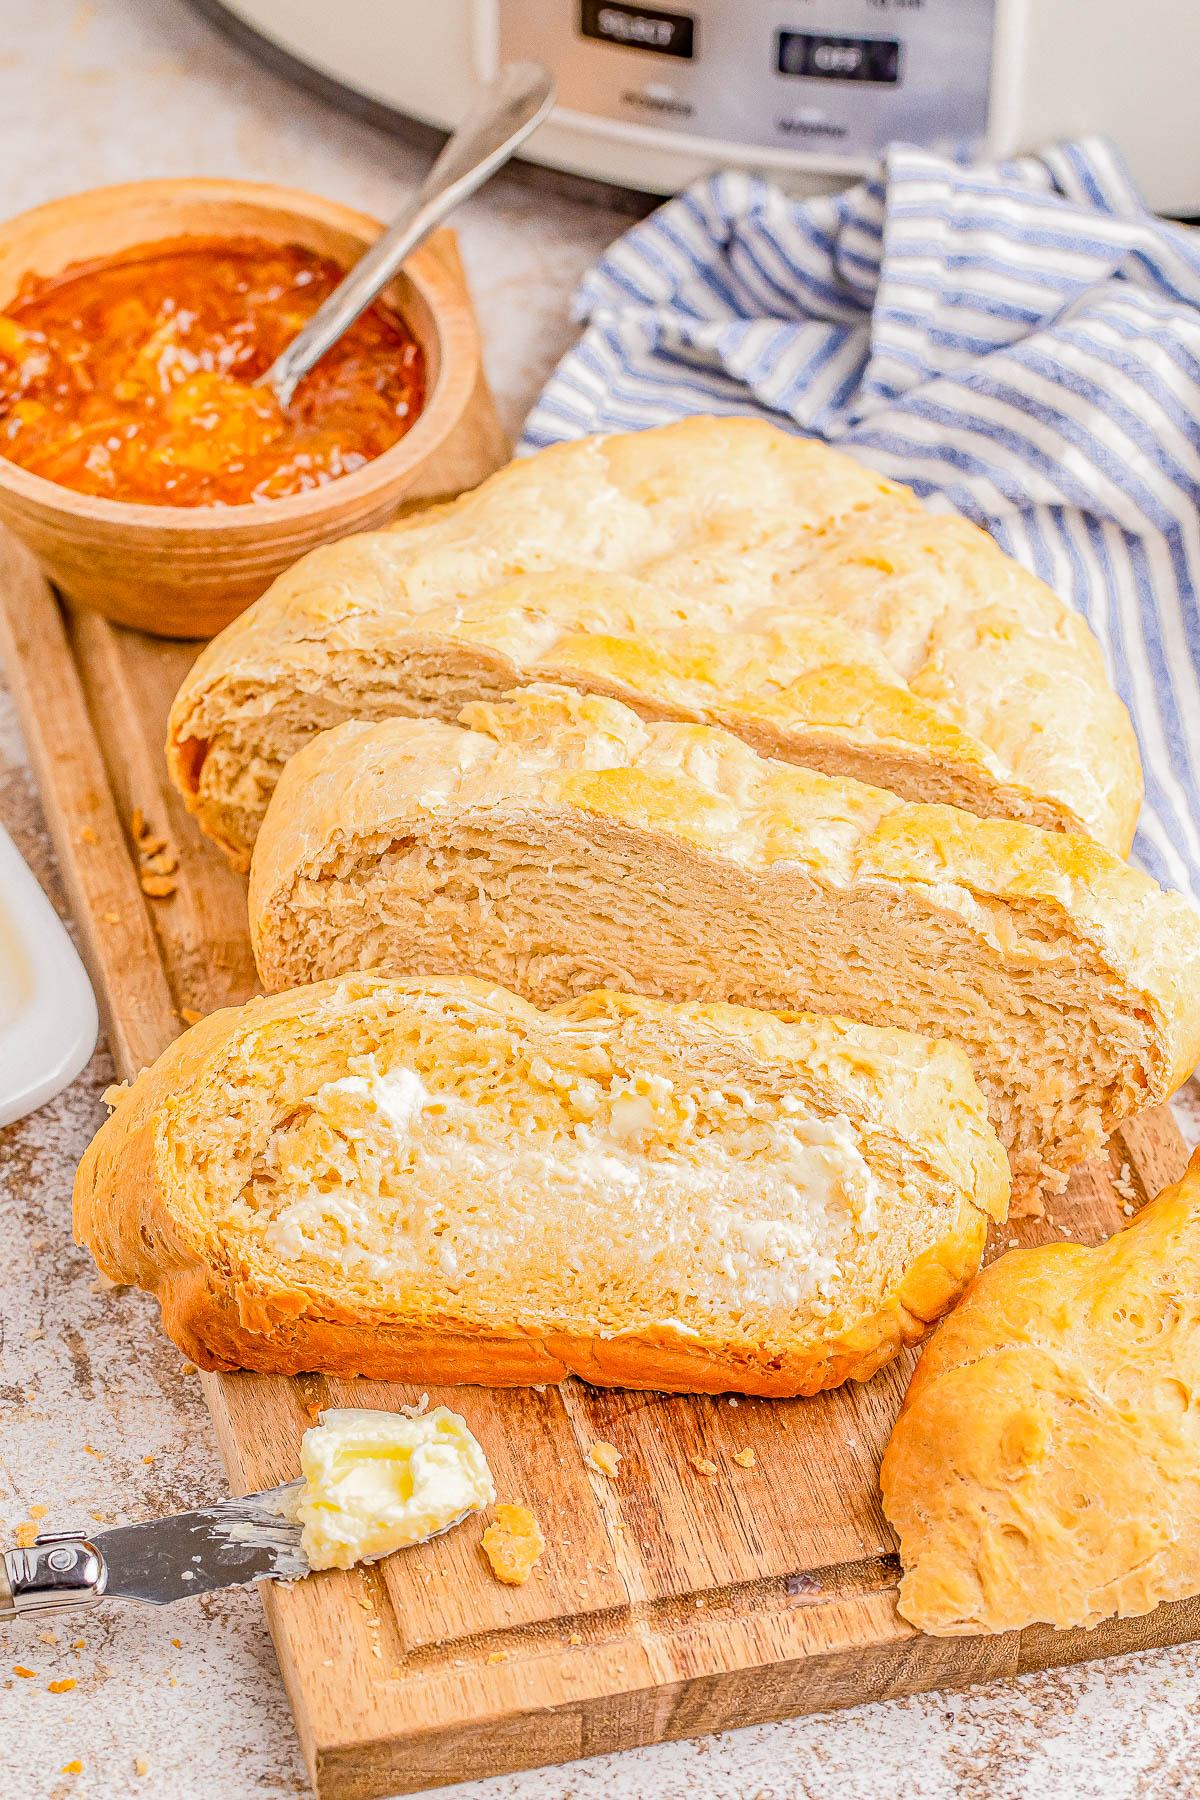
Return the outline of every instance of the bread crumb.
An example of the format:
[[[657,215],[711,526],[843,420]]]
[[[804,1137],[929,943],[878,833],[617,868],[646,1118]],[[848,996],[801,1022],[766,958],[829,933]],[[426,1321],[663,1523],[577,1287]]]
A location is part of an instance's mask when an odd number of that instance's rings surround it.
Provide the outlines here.
[[[155,1459],[152,1454],[145,1454],[142,1459],[144,1464],[148,1465],[153,1464]]]
[[[49,1509],[47,1504],[30,1504],[29,1511],[30,1518],[34,1520],[40,1520],[47,1516]]]
[[[487,1659],[488,1664],[493,1664],[501,1662],[508,1659],[511,1653],[505,1650],[500,1650],[490,1653]]]
[[[61,1772],[67,1774],[77,1774],[82,1773],[83,1766],[81,1759],[75,1758],[63,1766]]]
[[[1136,1188],[1132,1181],[1130,1164],[1126,1161],[1121,1164],[1119,1172],[1111,1178],[1113,1187],[1127,1204],[1123,1209],[1128,1217],[1133,1210],[1138,1197]]]
[[[184,1007],[180,1009],[180,1016],[184,1023],[189,1026],[199,1023],[205,1015],[201,1012],[193,1008]]]
[[[58,1694],[72,1690],[76,1687],[76,1678],[65,1678],[48,1683],[48,1692]]]
[[[170,876],[178,870],[179,864],[178,858],[170,848],[165,848],[143,858],[143,868],[153,875]]]
[[[145,834],[147,829],[144,813],[140,807],[136,807],[131,815],[130,826],[131,834],[136,840],[140,840]]]
[[[109,909],[105,911],[102,916],[104,921],[112,925],[116,925],[120,923],[120,915],[117,911]]]
[[[82,1639],[73,1641],[72,1648],[76,1650],[82,1650],[86,1648],[86,1640]]]
[[[151,874],[143,873],[140,878],[140,886],[146,895],[153,898],[167,898],[177,891],[177,883],[173,877],[165,874]]]
[[[580,1646],[583,1642],[582,1636],[578,1633],[572,1633],[569,1637],[568,1641],[571,1646]]]
[[[137,1755],[134,1760],[134,1773],[142,1778],[150,1773],[150,1763],[148,1758],[143,1755]]]
[[[618,1473],[622,1454],[612,1443],[602,1440],[594,1443],[589,1452],[589,1458],[592,1464],[608,1476],[615,1477]]]
[[[730,1396],[727,1401],[728,1405],[735,1408],[740,1404],[736,1397]]]
[[[98,842],[98,838],[97,834],[93,828],[89,826],[84,826],[80,830],[77,836],[77,842],[84,844],[93,845]]]
[[[89,1454],[98,1459],[103,1459],[103,1453],[90,1444],[84,1444],[85,1453]]]
[[[57,1633],[51,1630],[45,1630],[38,1633],[38,1641],[47,1645],[55,1645],[58,1641]]]
[[[688,1460],[697,1473],[706,1477],[716,1477],[719,1472],[717,1464],[709,1458],[699,1455],[690,1455]]]
[[[197,1374],[198,1370],[196,1365],[189,1361],[183,1361],[180,1366],[180,1372],[185,1376],[189,1376]]]
[[[757,1463],[756,1453],[752,1447],[748,1447],[733,1453],[732,1458],[734,1463],[745,1469],[753,1469]]]
[[[30,1679],[35,1679],[37,1675],[35,1671],[21,1664],[13,1664],[13,1673],[19,1677]]]
[[[167,849],[167,839],[147,833],[139,842],[139,854],[143,863]]]
[[[401,1404],[398,1410],[407,1417],[414,1419],[422,1417],[429,1408],[429,1393],[423,1393],[416,1404]]]
[[[1134,1205],[1127,1201],[1122,1206],[1122,1212],[1126,1218],[1132,1217],[1135,1211]]]
[[[171,1640],[172,1647],[178,1648],[182,1648],[181,1640],[175,1639]]]
[[[545,1540],[531,1511],[521,1505],[501,1505],[496,1508],[493,1521],[486,1529],[482,1538],[482,1548],[497,1580],[509,1585],[521,1585],[528,1580],[545,1547]]]
[[[37,1524],[31,1520],[18,1523],[15,1529],[16,1547],[23,1549],[33,1548],[38,1534]]]
[[[93,1511],[90,1515],[94,1521],[104,1523],[104,1513],[97,1511]]]

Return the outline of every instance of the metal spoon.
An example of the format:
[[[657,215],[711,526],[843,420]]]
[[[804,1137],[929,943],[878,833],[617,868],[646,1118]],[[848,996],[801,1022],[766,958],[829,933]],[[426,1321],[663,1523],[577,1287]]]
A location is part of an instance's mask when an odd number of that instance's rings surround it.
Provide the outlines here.
[[[550,111],[556,94],[550,72],[535,63],[524,61],[505,65],[483,91],[442,150],[414,199],[352,268],[300,332],[255,384],[272,387],[282,408],[286,409],[299,382],[381,292],[408,257],[460,202],[476,191],[518,148]]]

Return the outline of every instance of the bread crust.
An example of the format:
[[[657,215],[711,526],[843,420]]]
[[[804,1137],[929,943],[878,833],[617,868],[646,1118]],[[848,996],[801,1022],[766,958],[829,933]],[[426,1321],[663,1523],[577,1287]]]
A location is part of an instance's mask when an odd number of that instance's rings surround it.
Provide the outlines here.
[[[1006,1164],[963,1056],[950,1046],[808,1016],[777,1017],[724,1006],[673,1007],[627,995],[598,994],[551,1009],[547,1016],[493,985],[466,979],[402,981],[358,975],[225,1010],[192,1027],[125,1091],[80,1163],[74,1198],[75,1232],[108,1277],[158,1294],[165,1328],[183,1353],[203,1368],[291,1374],[318,1368],[332,1374],[442,1384],[510,1385],[560,1380],[572,1372],[598,1384],[708,1393],[734,1389],[764,1395],[811,1393],[849,1378],[865,1379],[900,1349],[919,1340],[962,1290],[980,1262],[989,1217],[1003,1217],[1009,1193]],[[664,1327],[605,1336],[525,1330],[502,1318],[486,1331],[446,1316],[394,1313],[317,1281],[311,1268],[240,1264],[215,1238],[195,1183],[185,1177],[172,1123],[181,1104],[211,1093],[218,1111],[232,1071],[265,1063],[262,1047],[286,1023],[290,1041],[340,1021],[357,1031],[375,1007],[402,1009],[413,996],[446,996],[472,1016],[530,1021],[648,1021],[656,1032],[713,1037],[749,1064],[811,1071],[873,1121],[900,1135],[959,1199],[950,1227],[911,1258],[877,1302],[784,1349],[689,1339]]]
[[[172,778],[204,829],[244,868],[278,764],[314,733],[352,717],[416,714],[450,717],[463,700],[527,681],[558,680],[626,700],[650,717],[681,717],[724,725],[779,756],[898,787],[901,792],[1091,836],[1124,855],[1131,841],[1141,797],[1141,771],[1129,717],[1108,684],[1099,648],[1083,621],[977,528],[955,515],[927,515],[910,492],[820,444],[752,420],[697,417],[645,432],[556,446],[509,466],[453,504],[309,553],[202,653],[172,706],[167,749]],[[274,732],[274,753],[265,759],[253,746]]]
[[[1197,1151],[1182,1181],[1162,1193],[1123,1231],[1098,1248],[1060,1242],[1009,1252],[979,1274],[953,1316],[942,1322],[919,1361],[882,1463],[881,1483],[885,1512],[899,1536],[904,1571],[898,1609],[912,1623],[935,1636],[1018,1630],[1032,1624],[1093,1628],[1106,1617],[1141,1615],[1160,1603],[1200,1593],[1200,1444],[1191,1415],[1200,1382],[1200,1155]]]

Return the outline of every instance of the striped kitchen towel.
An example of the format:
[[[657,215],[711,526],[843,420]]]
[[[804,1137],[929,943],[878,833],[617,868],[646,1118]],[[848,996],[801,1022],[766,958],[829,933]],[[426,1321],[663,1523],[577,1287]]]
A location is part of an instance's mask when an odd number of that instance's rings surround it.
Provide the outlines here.
[[[963,512],[1084,614],[1103,646],[1112,679],[1132,713],[1141,744],[1148,788],[1133,856],[1163,884],[1200,894],[1200,232],[1150,215],[1111,145],[1091,139],[992,167],[964,167],[914,147],[892,147],[874,176],[845,193],[799,203],[742,172],[713,175],[621,237],[582,283],[575,309],[588,328],[555,372],[527,423],[523,451],[588,433],[636,430],[693,413],[752,413],[826,440],[923,495],[933,509]]]

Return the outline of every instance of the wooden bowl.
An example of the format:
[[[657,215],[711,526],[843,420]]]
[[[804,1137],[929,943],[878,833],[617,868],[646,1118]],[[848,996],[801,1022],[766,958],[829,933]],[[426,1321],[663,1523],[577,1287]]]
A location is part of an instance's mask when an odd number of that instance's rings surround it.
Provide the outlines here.
[[[313,546],[383,523],[393,514],[423,465],[461,420],[479,374],[479,345],[470,303],[436,255],[417,251],[384,295],[408,323],[426,358],[427,396],[422,414],[402,439],[364,467],[312,491],[264,503],[218,508],[136,504],[76,493],[0,457],[0,519],[26,543],[62,592],[116,621],[163,636],[192,638],[213,634],[261,594],[277,575]],[[75,263],[119,259],[123,252],[184,238],[254,237],[278,244],[299,244],[349,266],[379,233],[379,221],[323,198],[271,184],[204,178],[153,180],[93,190],[39,207],[0,225],[0,310],[9,303],[26,272],[52,277]]]

